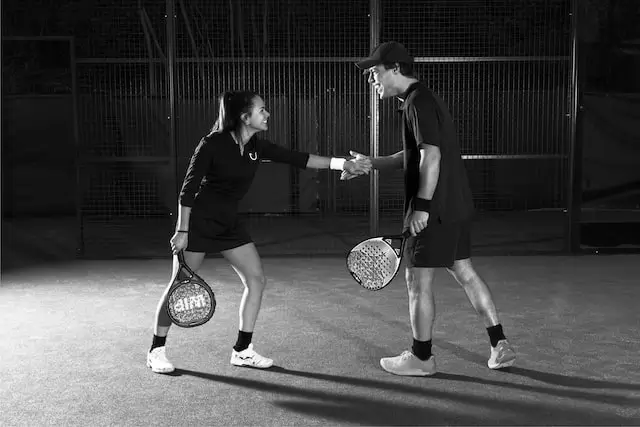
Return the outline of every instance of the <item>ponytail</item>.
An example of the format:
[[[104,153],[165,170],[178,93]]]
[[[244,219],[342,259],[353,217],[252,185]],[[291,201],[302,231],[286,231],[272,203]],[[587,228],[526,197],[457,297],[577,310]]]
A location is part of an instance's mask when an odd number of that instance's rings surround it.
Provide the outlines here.
[[[220,95],[219,102],[218,116],[211,130],[210,135],[214,133],[231,132],[238,132],[240,128],[242,115],[249,112],[253,104],[253,99],[259,95],[250,91],[227,91]]]

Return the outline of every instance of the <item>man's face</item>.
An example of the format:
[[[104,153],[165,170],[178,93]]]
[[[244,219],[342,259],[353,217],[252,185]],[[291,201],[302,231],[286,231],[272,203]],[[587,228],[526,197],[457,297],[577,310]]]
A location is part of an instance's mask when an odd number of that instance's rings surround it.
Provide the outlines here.
[[[381,99],[392,97],[398,95],[399,93],[396,88],[395,82],[395,78],[397,74],[393,69],[387,69],[382,65],[377,65],[368,69],[368,83],[372,85]]]

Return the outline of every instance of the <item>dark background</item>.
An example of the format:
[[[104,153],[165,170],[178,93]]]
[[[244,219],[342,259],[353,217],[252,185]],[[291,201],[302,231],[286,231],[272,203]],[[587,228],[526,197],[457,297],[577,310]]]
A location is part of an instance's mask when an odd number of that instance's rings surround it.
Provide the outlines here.
[[[193,148],[216,115],[216,96],[223,90],[248,87],[263,94],[273,114],[272,127],[265,137],[289,147],[327,155],[345,155],[350,148],[368,153],[370,140],[369,89],[352,61],[369,53],[371,30],[369,1],[163,1],[13,1],[2,2],[3,105],[2,110],[2,196],[3,228],[30,218],[60,218],[77,238],[78,254],[93,247],[98,257],[114,257],[131,236],[127,231],[110,246],[100,246],[114,231],[150,229],[140,240],[171,227],[175,195]],[[418,57],[417,74],[448,102],[457,123],[477,206],[482,213],[560,211],[559,223],[569,207],[571,143],[572,49],[571,1],[380,1],[380,40],[400,40]],[[590,224],[604,224],[605,234],[633,235],[639,207],[638,122],[640,115],[640,53],[639,4],[633,0],[579,1],[578,42],[580,104],[579,131],[583,243],[593,246],[618,246],[626,239],[610,235],[608,240],[588,241]],[[242,208],[252,223],[261,225],[284,219],[297,228],[301,217],[345,219],[366,225],[369,221],[369,182],[343,183],[327,172],[293,171],[278,165],[265,164]],[[382,227],[395,224],[401,207],[401,174],[381,176],[379,205]],[[389,154],[398,150],[396,106],[390,100],[380,105],[380,154]],[[166,20],[167,4],[176,9],[174,21]]]

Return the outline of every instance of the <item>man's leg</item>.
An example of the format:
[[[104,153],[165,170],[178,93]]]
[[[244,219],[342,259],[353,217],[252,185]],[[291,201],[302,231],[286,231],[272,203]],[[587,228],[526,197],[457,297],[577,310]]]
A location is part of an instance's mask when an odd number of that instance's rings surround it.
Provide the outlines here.
[[[409,305],[409,313],[414,342],[412,349],[413,353],[421,359],[426,361],[431,355],[431,347],[432,331],[435,318],[435,301],[432,286],[435,274],[435,268],[406,267],[405,276],[408,293]],[[423,343],[428,343],[428,350]]]
[[[456,235],[451,232],[451,228],[437,223],[428,225],[418,236],[408,238],[405,244],[405,259],[407,263],[405,275],[409,300],[409,313],[413,336],[413,343],[410,351],[405,351],[401,355],[382,359],[380,364],[386,371],[399,375],[432,375],[436,373],[435,359],[432,354],[432,330],[435,318],[435,306],[433,288],[435,269],[451,265],[454,259],[456,246]]]
[[[475,310],[482,319],[487,328],[498,325],[500,322],[490,290],[484,281],[475,270],[470,259],[468,258],[455,261],[452,267],[447,269],[462,287]]]
[[[516,357],[515,353],[506,339],[497,312],[490,289],[474,268],[470,258],[456,260],[451,268],[447,269],[463,288],[469,300],[476,311],[483,321],[489,335],[491,346],[491,354],[488,365],[491,369],[497,369],[507,367],[513,365]]]
[[[432,286],[435,268],[422,268],[407,266],[405,273],[406,283],[408,288],[410,321],[413,334],[413,343],[410,351],[404,351],[400,356],[384,358],[380,361],[382,368],[388,372],[398,375],[411,376],[427,376],[435,374],[436,370],[435,361],[431,351],[432,347],[431,335],[435,316],[435,304]]]

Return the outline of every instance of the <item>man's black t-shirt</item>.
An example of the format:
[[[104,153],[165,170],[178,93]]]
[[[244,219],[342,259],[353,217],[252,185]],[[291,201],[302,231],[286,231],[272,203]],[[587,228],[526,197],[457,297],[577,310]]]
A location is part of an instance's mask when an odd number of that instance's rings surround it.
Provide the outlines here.
[[[404,148],[405,194],[405,220],[412,211],[412,199],[417,195],[420,184],[420,144],[426,144],[439,147],[441,153],[439,178],[432,200],[429,222],[438,222],[449,223],[470,220],[474,212],[473,199],[453,120],[444,101],[420,82],[416,82],[400,97],[405,100],[402,105],[402,132]]]

